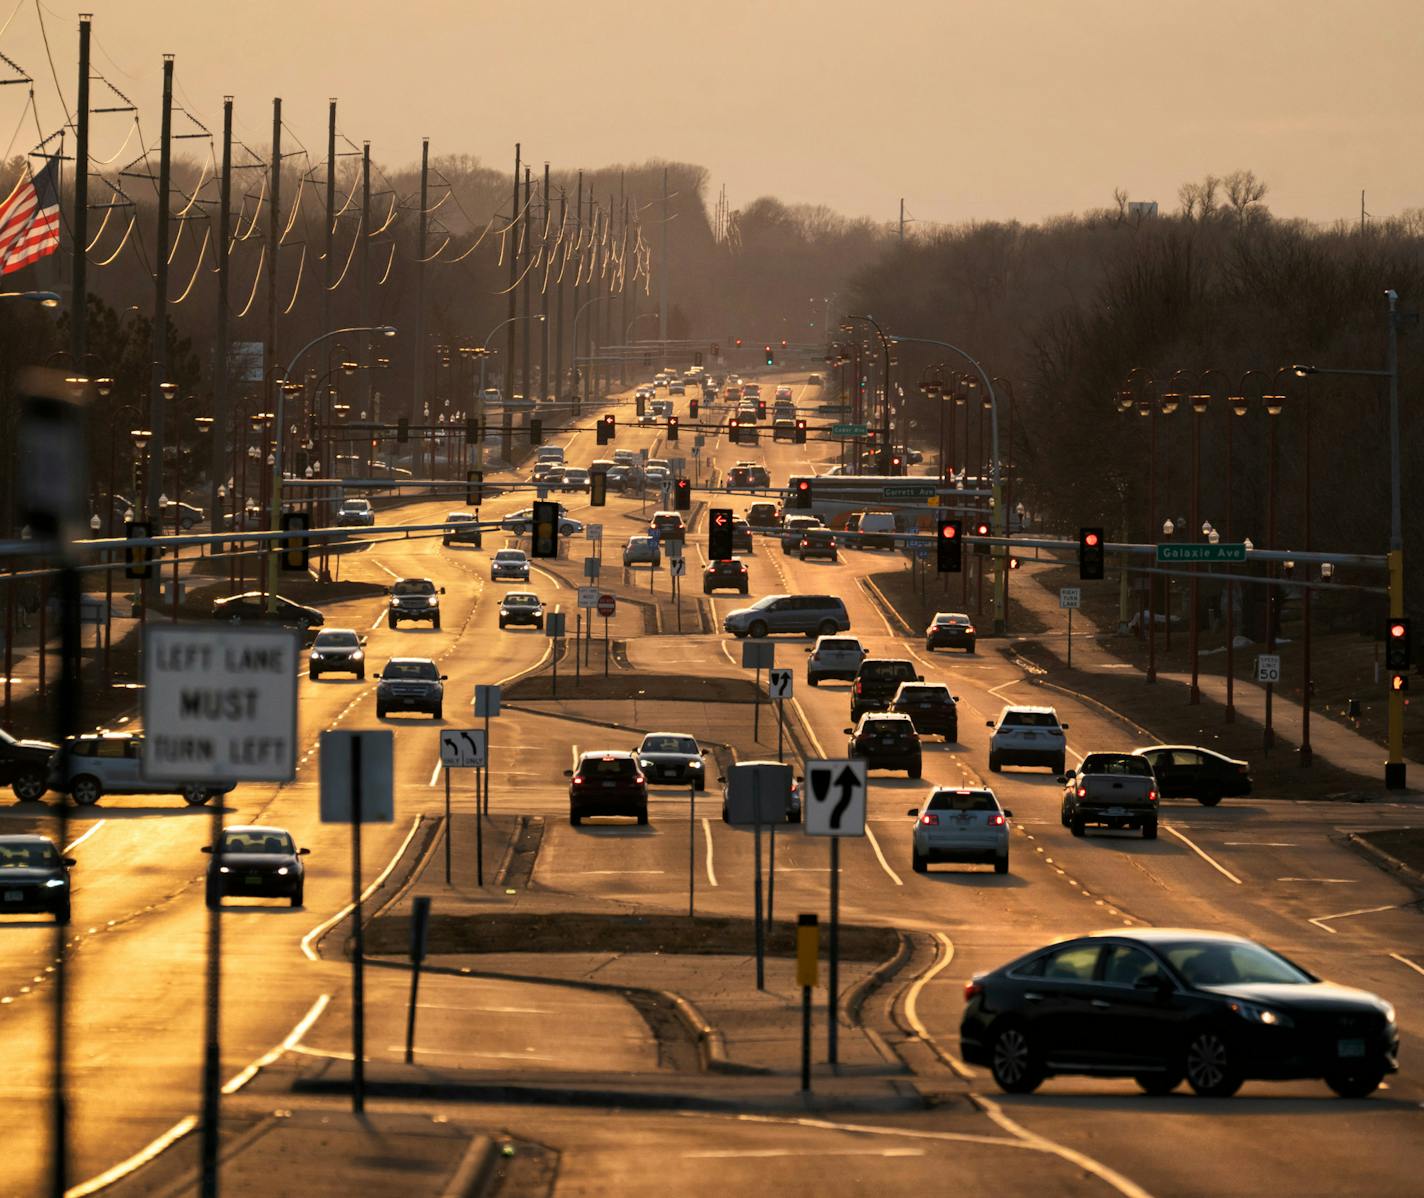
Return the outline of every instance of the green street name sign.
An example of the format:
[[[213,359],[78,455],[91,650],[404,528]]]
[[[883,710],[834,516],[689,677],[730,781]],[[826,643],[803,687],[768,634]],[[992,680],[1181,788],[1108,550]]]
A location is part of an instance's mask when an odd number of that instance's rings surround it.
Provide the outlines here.
[[[1157,543],[1156,548],[1156,564],[1208,563],[1246,562],[1246,551],[1244,543],[1181,543]]]
[[[936,494],[936,488],[932,485],[888,485],[883,488],[882,494],[886,499],[909,498],[933,498]]]
[[[868,430],[868,426],[864,424],[839,423],[833,424],[830,431],[833,436],[861,437],[865,436]]]

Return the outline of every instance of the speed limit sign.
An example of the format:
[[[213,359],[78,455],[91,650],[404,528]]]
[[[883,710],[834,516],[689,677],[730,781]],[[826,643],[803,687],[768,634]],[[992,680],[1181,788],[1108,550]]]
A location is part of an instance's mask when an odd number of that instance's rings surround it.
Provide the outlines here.
[[[1263,683],[1276,683],[1280,681],[1280,656],[1276,654],[1259,654],[1256,659],[1256,681]]]

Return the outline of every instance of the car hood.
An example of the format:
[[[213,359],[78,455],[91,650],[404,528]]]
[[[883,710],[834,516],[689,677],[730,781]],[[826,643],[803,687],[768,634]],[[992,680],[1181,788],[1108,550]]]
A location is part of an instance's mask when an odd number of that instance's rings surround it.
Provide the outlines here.
[[[273,871],[284,866],[291,869],[298,865],[298,859],[290,853],[233,853],[223,855],[223,864],[235,872],[243,870]]]
[[[1329,982],[1307,984],[1263,983],[1197,987],[1213,994],[1288,1010],[1320,1013],[1367,1010],[1378,1013],[1383,1011],[1384,1001],[1370,992]]]
[[[49,868],[20,868],[8,869],[0,870],[0,891],[10,884],[32,885],[42,883],[54,877],[63,877],[61,871]]]

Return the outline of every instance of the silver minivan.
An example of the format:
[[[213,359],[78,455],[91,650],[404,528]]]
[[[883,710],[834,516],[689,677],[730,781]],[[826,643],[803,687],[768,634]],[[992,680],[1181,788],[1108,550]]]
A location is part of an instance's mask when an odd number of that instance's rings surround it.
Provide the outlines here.
[[[748,607],[731,611],[724,619],[724,630],[739,638],[750,636],[755,638],[784,633],[798,633],[808,637],[827,636],[850,630],[850,621],[844,602],[835,595],[787,595],[767,595]]]

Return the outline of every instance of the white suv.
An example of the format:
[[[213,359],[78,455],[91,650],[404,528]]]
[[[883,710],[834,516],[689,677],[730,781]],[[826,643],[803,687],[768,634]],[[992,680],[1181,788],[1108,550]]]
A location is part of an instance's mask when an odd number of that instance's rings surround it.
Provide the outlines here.
[[[827,678],[853,681],[858,674],[861,663],[867,657],[867,652],[857,638],[839,635],[819,636],[813,647],[806,650],[810,656],[807,665],[807,683],[814,688],[820,681]]]
[[[1066,723],[1060,723],[1054,708],[1038,706],[1004,706],[996,720],[985,721],[990,730],[989,770],[999,773],[1004,765],[1038,766],[1047,768],[1056,776],[1064,773],[1066,761]]]

